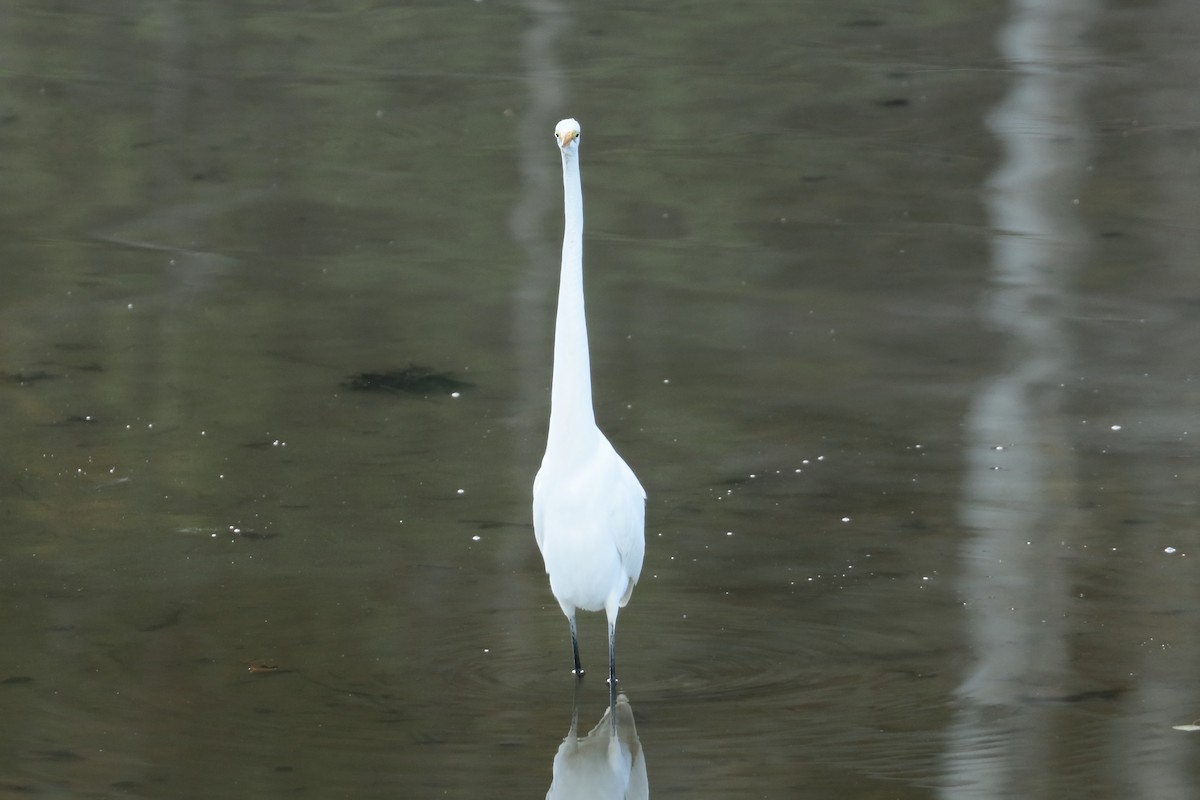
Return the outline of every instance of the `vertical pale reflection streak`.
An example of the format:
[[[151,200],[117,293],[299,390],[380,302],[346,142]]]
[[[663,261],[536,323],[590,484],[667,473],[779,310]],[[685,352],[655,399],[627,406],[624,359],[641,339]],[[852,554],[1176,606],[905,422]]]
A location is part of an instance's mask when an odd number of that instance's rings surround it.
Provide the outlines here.
[[[532,475],[544,443],[528,435],[541,427],[548,412],[549,367],[552,353],[549,347],[558,262],[556,247],[546,241],[543,224],[552,210],[561,208],[560,163],[552,144],[556,120],[569,115],[564,108],[566,92],[564,75],[555,58],[554,47],[569,18],[557,0],[525,0],[524,5],[530,16],[530,24],[521,41],[523,68],[529,91],[529,103],[518,123],[518,162],[522,194],[509,219],[510,232],[527,254],[524,277],[514,294],[512,317],[520,390],[514,416],[521,437],[516,453]]]
[[[1072,282],[1085,248],[1085,234],[1074,212],[1074,193],[1085,171],[1089,136],[1082,105],[1089,74],[1082,68],[1087,52],[1077,43],[1093,14],[1092,0],[1013,0],[1011,19],[1000,34],[999,48],[1016,76],[1010,92],[993,110],[986,122],[1003,147],[1003,160],[989,181],[986,202],[993,232],[992,289],[982,304],[988,323],[1004,337],[1004,359],[998,373],[980,384],[967,420],[968,464],[960,515],[970,535],[962,551],[963,592],[975,664],[958,689],[960,710],[950,730],[945,761],[945,798],[1037,796],[1053,783],[1051,709],[1022,704],[1033,698],[1061,693],[1068,669],[1063,641],[1067,595],[1065,567],[1067,553],[1078,528],[1075,465],[1062,404],[1062,384],[1068,381],[1074,356],[1063,321],[1070,311]]]

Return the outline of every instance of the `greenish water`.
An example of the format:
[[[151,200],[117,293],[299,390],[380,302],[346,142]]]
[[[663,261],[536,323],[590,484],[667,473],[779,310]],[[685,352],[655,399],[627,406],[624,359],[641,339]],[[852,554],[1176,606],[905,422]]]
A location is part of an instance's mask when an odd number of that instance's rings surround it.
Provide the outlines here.
[[[1198,230],[1195,81],[1200,10],[1181,0],[1149,8],[1076,3],[528,3],[0,3],[0,504],[0,797],[541,797],[573,715],[569,638],[534,544],[528,504],[547,423],[562,198],[553,123],[571,114],[584,125],[585,269],[597,418],[649,491],[646,568],[617,634],[623,687],[651,793],[660,796],[932,798],[1186,798],[1200,776],[1191,734],[1171,728],[1200,716],[1197,628]],[[415,366],[463,384],[427,383],[416,392],[355,390],[346,379]],[[594,667],[578,689],[580,736],[602,719],[608,690]],[[594,614],[579,620],[585,666],[604,663],[604,623]]]

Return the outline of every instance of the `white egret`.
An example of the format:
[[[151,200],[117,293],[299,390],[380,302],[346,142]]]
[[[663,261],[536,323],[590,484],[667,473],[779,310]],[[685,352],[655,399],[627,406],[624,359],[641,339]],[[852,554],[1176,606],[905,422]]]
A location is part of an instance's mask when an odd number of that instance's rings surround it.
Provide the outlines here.
[[[542,554],[551,589],[570,625],[575,675],[582,675],[576,628],[576,610],[605,611],[608,623],[610,707],[616,703],[615,632],[618,611],[628,603],[643,566],[645,492],[633,472],[594,423],[589,356],[585,317],[582,266],[583,205],[579,166],[580,126],[573,118],[558,122],[555,132],[562,158],[565,222],[555,335],[550,418],[547,447],[533,486],[533,518],[536,541]]]

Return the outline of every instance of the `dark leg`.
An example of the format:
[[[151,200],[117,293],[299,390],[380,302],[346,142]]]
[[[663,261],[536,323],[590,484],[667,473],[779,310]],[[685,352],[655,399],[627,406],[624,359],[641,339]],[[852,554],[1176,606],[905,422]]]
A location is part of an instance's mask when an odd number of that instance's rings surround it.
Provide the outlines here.
[[[580,664],[579,650],[577,641],[576,622],[574,614],[568,617],[570,629],[574,663],[574,673],[580,677],[585,673]]]
[[[609,622],[609,668],[610,709],[614,728],[616,724],[616,715],[615,708],[617,680],[615,666],[615,619]]]

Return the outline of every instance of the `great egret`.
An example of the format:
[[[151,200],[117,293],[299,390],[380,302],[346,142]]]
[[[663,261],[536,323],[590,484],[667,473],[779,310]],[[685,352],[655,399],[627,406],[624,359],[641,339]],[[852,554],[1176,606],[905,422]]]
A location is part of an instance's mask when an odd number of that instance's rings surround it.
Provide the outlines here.
[[[550,418],[547,447],[533,485],[533,518],[536,541],[542,554],[551,589],[570,625],[575,675],[582,676],[576,629],[576,609],[606,612],[608,622],[610,707],[616,703],[615,628],[619,609],[626,605],[643,567],[644,547],[645,492],[632,471],[596,425],[593,411],[582,271],[583,206],[579,167],[580,124],[572,118],[558,122],[555,132],[562,158],[565,220],[555,336]]]

